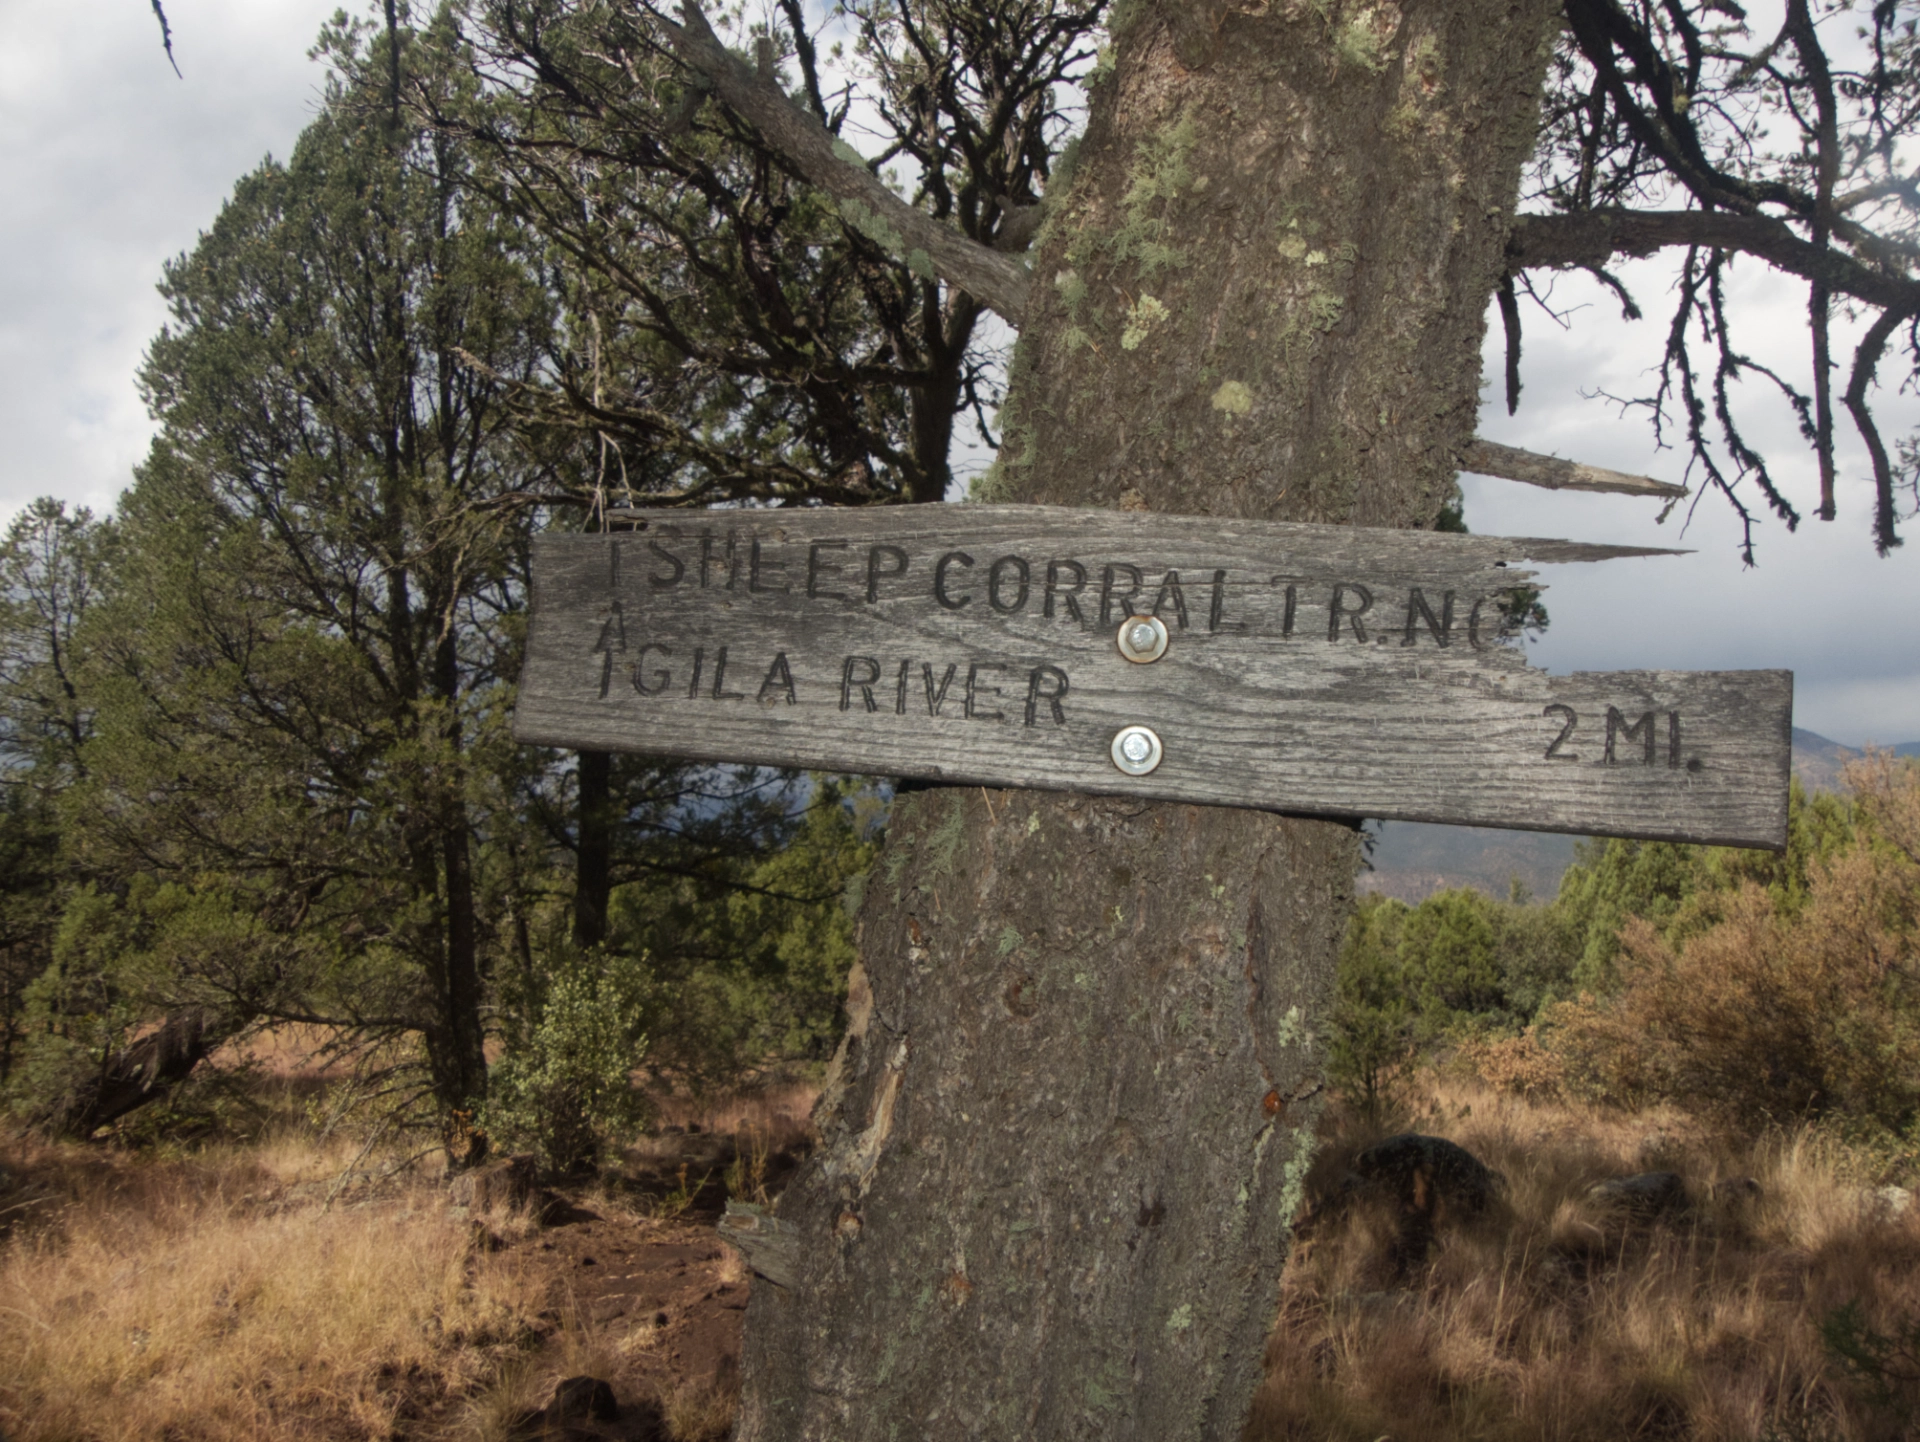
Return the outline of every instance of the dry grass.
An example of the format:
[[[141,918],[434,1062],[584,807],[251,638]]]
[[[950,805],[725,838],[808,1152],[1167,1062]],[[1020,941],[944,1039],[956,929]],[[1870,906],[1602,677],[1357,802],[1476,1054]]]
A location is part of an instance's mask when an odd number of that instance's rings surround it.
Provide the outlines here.
[[[1890,1220],[1863,1201],[1875,1163],[1824,1134],[1805,1129],[1738,1144],[1672,1108],[1630,1114],[1516,1097],[1458,1079],[1429,1077],[1420,1111],[1397,1124],[1455,1140],[1506,1176],[1504,1201],[1486,1215],[1443,1226],[1431,1255],[1408,1276],[1388,1259],[1398,1217],[1357,1207],[1318,1231],[1292,1262],[1247,1442],[1609,1442],[1622,1438],[1685,1438],[1708,1442],[1894,1442],[1911,1428],[1870,1404],[1822,1347],[1817,1324],[1848,1302],[1884,1332],[1920,1316],[1920,1209]],[[0,1184],[0,1312],[0,1431],[14,1442],[140,1439],[505,1438],[563,1375],[615,1376],[634,1348],[654,1345],[651,1328],[605,1333],[528,1269],[527,1251],[484,1251],[474,1239],[531,1225],[515,1216],[461,1219],[440,1206],[437,1177],[350,1188],[325,1205],[353,1147],[322,1149],[292,1134],[245,1149],[156,1162],[88,1149],[10,1146]],[[675,1442],[719,1442],[737,1407],[737,1374],[673,1384],[650,1399]],[[752,1185],[760,1136],[798,1131],[805,1100],[752,1098],[700,1120]],[[1585,1195],[1594,1181],[1653,1168],[1680,1172],[1693,1205],[1650,1223],[1599,1212]],[[1375,1135],[1335,1118],[1320,1169],[1331,1175]],[[650,1208],[616,1187],[594,1201],[595,1209]]]
[[[289,1138],[240,1153],[210,1154],[187,1162],[140,1162],[84,1150],[16,1147],[16,1193],[36,1197],[32,1223],[0,1247],[0,1427],[11,1439],[296,1439],[388,1436],[397,1425],[490,1383],[533,1336],[541,1290],[516,1259],[476,1251],[473,1226],[438,1204],[438,1189],[423,1182],[346,1189],[329,1208],[325,1201],[348,1157]]]
[[[1290,1267],[1248,1442],[1372,1442],[1386,1436],[1397,1442],[1577,1442],[1654,1437],[1744,1442],[1765,1438],[1882,1442],[1909,1435],[1897,1416],[1871,1408],[1822,1347],[1817,1324],[1842,1304],[1858,1301],[1870,1323],[1886,1331],[1920,1315],[1920,1213],[1887,1220],[1862,1201],[1865,1166],[1840,1145],[1806,1130],[1744,1146],[1718,1139],[1671,1110],[1626,1114],[1528,1102],[1462,1082],[1436,1082],[1413,1128],[1453,1139],[1507,1176],[1506,1204],[1487,1217],[1446,1228],[1424,1268],[1397,1279],[1384,1262],[1395,1217],[1357,1212],[1304,1248]],[[1636,1221],[1600,1211],[1584,1194],[1596,1180],[1654,1169],[1680,1172],[1693,1205],[1663,1221]],[[1326,1161],[1334,1168],[1373,1138],[1336,1125]],[[1745,1177],[1760,1189],[1720,1189],[1713,1185]]]
[[[693,1127],[708,1133],[733,1134],[748,1130],[779,1138],[802,1135],[809,1129],[809,1116],[819,1093],[819,1085],[809,1082],[788,1082],[760,1089],[710,1098],[670,1095],[655,1098],[656,1129]]]
[[[737,1374],[730,1374],[698,1383],[677,1387],[665,1398],[662,1409],[669,1434],[674,1442],[722,1442],[731,1435],[738,1409],[740,1386]]]

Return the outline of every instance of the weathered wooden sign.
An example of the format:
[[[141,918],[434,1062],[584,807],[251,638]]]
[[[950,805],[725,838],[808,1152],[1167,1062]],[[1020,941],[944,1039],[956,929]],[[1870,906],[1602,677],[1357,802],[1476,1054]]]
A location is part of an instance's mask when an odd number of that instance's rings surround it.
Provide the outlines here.
[[[532,623],[514,731],[525,742],[962,782],[1086,791],[1284,810],[1773,847],[1785,843],[1792,673],[1639,671],[1552,676],[1530,667],[1508,630],[1532,574],[1513,565],[1657,553],[1573,543],[1046,508],[960,505],[854,510],[659,512],[611,535],[549,535],[535,542]]]

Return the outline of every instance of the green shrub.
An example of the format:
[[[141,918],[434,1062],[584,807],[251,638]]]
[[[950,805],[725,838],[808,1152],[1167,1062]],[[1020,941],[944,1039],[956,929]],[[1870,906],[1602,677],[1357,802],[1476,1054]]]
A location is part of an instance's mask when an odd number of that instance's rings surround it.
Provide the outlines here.
[[[1694,935],[1665,935],[1645,921],[1633,920],[1622,930],[1618,994],[1551,1009],[1551,1044],[1569,1059],[1574,1077],[1599,1096],[1631,1106],[1666,1099],[1752,1129],[1789,1116],[1831,1115],[1858,1119],[1900,1133],[1920,1120],[1920,948],[1920,869],[1901,855],[1860,840],[1828,864],[1816,864],[1806,903],[1789,913],[1753,882],[1714,897],[1712,922]]]
[[[1400,960],[1401,933],[1411,910],[1398,900],[1372,895],[1361,898],[1338,960],[1335,1007],[1327,1032],[1328,1071],[1331,1082],[1349,1096],[1370,1119],[1376,1119],[1409,1075],[1415,1054],[1414,1017]]]
[[[631,1081],[646,1053],[646,1039],[639,1029],[647,983],[646,960],[597,952],[560,958],[550,972],[538,1017],[524,1041],[491,1068],[482,1125],[495,1148],[532,1151],[550,1174],[575,1173],[595,1166],[606,1145],[634,1132],[646,1122],[646,1101]]]

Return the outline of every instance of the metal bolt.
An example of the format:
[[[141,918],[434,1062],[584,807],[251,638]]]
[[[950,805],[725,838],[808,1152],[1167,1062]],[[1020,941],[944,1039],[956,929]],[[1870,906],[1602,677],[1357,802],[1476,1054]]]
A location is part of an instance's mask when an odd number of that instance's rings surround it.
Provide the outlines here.
[[[1156,661],[1166,653],[1170,636],[1165,625],[1157,616],[1129,616],[1121,625],[1117,637],[1118,648],[1123,657],[1131,662],[1143,664]]]
[[[1130,726],[1121,729],[1113,738],[1110,749],[1111,758],[1118,769],[1129,775],[1143,776],[1156,769],[1164,757],[1161,740],[1152,729],[1144,726]]]

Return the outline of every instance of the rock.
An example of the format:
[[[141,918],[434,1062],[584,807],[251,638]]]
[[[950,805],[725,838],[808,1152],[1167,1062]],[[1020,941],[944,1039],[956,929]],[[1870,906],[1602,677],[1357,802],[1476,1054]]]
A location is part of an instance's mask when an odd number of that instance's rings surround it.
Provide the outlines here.
[[[1914,1194],[1907,1189],[1896,1185],[1856,1189],[1854,1194],[1861,1211],[1873,1222],[1890,1222],[1906,1216],[1914,1207]]]
[[[1709,1198],[1716,1203],[1736,1205],[1749,1205],[1758,1201],[1763,1195],[1763,1190],[1758,1180],[1747,1175],[1719,1180],[1709,1188]]]
[[[520,1415],[511,1425],[508,1435],[517,1442],[554,1442],[558,1439],[588,1438],[604,1435],[591,1428],[592,1423],[620,1420],[621,1410],[611,1386],[603,1380],[588,1376],[575,1376],[559,1382],[547,1407]]]
[[[476,1211],[503,1210],[526,1207],[538,1196],[537,1169],[534,1159],[528,1156],[511,1156],[461,1173],[449,1184],[448,1199],[450,1205],[468,1207]]]
[[[629,1311],[635,1300],[631,1294],[616,1294],[603,1297],[593,1302],[589,1310],[591,1318],[596,1325],[605,1325],[623,1316]]]
[[[779,1219],[764,1207],[729,1200],[717,1229],[719,1237],[740,1252],[753,1272],[782,1287],[797,1285],[802,1257],[799,1234],[794,1224]]]
[[[565,1379],[558,1384],[545,1412],[548,1422],[562,1425],[582,1421],[611,1421],[620,1419],[620,1408],[610,1384],[603,1380],[584,1375]]]
[[[1504,1188],[1504,1178],[1463,1148],[1443,1138],[1407,1132],[1387,1138],[1358,1154],[1352,1169],[1364,1189],[1395,1199],[1408,1212],[1432,1213],[1441,1208],[1468,1213],[1480,1213]]]
[[[1396,1233],[1387,1255],[1396,1279],[1425,1260],[1440,1224],[1484,1213],[1505,1188],[1504,1178],[1457,1144],[1440,1137],[1405,1132],[1385,1139],[1362,1151],[1339,1181],[1314,1201],[1295,1227],[1296,1235],[1307,1238],[1328,1221],[1358,1207],[1385,1210],[1392,1218]]]
[[[1598,1209],[1636,1220],[1648,1221],[1685,1209],[1688,1200],[1683,1179],[1672,1171],[1651,1171],[1633,1175],[1607,1179],[1592,1185],[1584,1196],[1588,1204]]]
[[[1684,1150],[1678,1137],[1664,1129],[1657,1129],[1644,1136],[1638,1145],[1637,1152],[1638,1164],[1649,1171],[1668,1170],[1683,1156]]]

